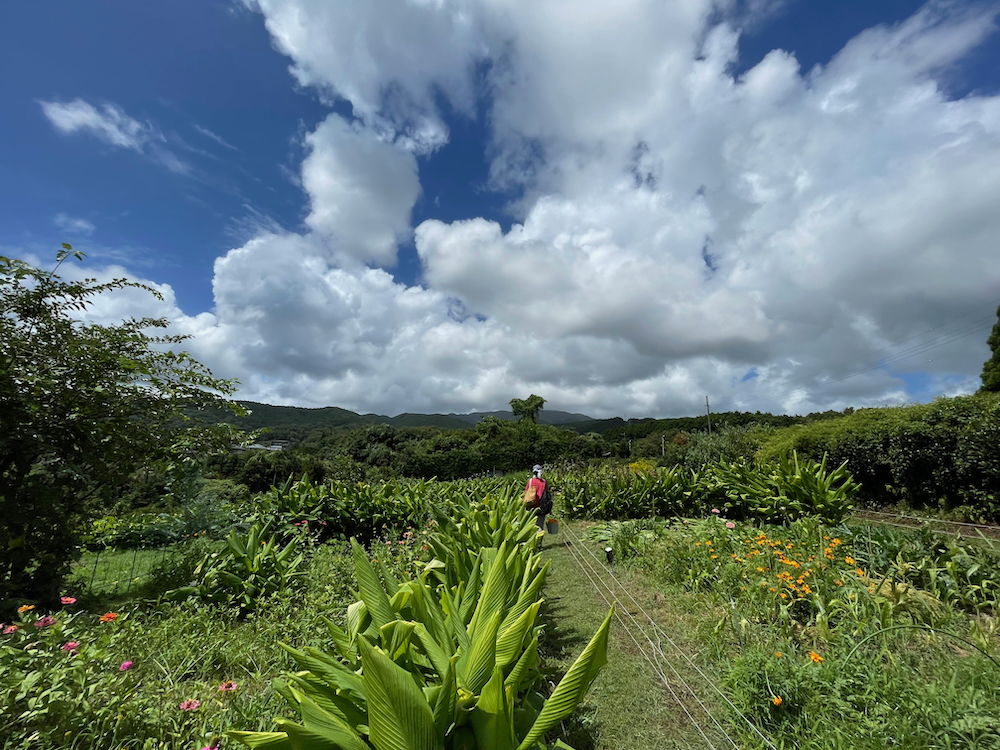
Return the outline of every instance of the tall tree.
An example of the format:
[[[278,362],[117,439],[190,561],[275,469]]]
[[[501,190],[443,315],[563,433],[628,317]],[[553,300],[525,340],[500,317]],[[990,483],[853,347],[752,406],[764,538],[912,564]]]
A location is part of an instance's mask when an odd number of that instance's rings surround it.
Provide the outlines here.
[[[542,397],[532,394],[526,399],[513,399],[509,402],[515,416],[521,421],[527,420],[532,423],[537,423],[539,413],[544,407],[545,401]]]
[[[990,347],[992,355],[984,364],[981,376],[982,383],[981,392],[1000,392],[1000,305],[997,310],[998,320],[986,342]]]
[[[227,425],[187,427],[192,414],[209,408],[227,408],[240,413],[243,409],[225,398],[234,392],[235,381],[218,379],[186,353],[173,350],[187,337],[146,333],[167,328],[167,319],[141,318],[107,326],[81,322],[81,316],[96,296],[127,288],[142,288],[159,298],[157,291],[127,280],[68,282],[55,273],[68,256],[84,257],[64,244],[52,272],[41,271],[22,261],[0,256],[0,541],[0,610],[22,600],[58,603],[59,586],[76,553],[81,528],[112,501],[115,491],[140,467],[156,466],[170,472],[213,450],[224,449],[240,434]]]

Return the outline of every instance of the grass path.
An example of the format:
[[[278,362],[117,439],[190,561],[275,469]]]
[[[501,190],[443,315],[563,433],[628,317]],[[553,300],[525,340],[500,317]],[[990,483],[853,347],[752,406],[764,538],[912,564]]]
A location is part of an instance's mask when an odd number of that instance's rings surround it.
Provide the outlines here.
[[[577,750],[653,750],[710,747],[619,622],[615,620],[612,625],[607,663],[570,726],[566,725],[565,740]],[[544,656],[561,673],[568,668],[600,624],[607,612],[607,606],[568,548],[567,535],[547,536],[543,556],[552,562],[543,594],[546,601],[544,610],[549,624]],[[689,653],[693,651],[688,634],[696,624],[699,613],[681,611],[673,606],[646,581],[627,573],[618,575],[619,580],[651,616]],[[702,702],[717,715],[710,690],[691,669],[676,665],[682,677],[694,688]],[[689,712],[703,727],[716,747],[732,747],[705,726],[712,723],[690,695],[682,698]],[[674,692],[683,696],[683,688],[674,675],[664,666]],[[570,529],[579,537],[588,524],[575,522]],[[582,544],[591,544],[599,551],[602,545],[581,539]],[[638,608],[630,605],[629,611],[638,617]],[[640,633],[635,633],[640,643],[647,646]]]

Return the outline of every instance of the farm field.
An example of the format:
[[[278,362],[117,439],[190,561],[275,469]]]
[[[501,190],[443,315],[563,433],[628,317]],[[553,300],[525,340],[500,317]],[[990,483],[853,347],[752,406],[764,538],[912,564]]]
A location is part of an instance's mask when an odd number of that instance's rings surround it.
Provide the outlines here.
[[[580,750],[611,748],[784,747],[1000,747],[1000,674],[997,608],[1000,557],[991,541],[856,522],[814,489],[812,497],[841,519],[824,523],[814,511],[782,525],[758,521],[752,496],[724,512],[695,497],[687,515],[614,521],[571,521],[564,512],[562,527],[528,562],[538,570],[548,565],[535,622],[523,635],[537,634],[539,696],[546,694],[569,671],[614,604],[605,664],[577,711],[563,715],[546,736]],[[534,526],[519,509],[518,478],[443,483],[423,482],[324,486],[292,481],[229,511],[239,521],[225,539],[191,535],[176,544],[148,549],[106,549],[85,554],[65,583],[65,604],[53,611],[26,604],[0,635],[5,744],[10,747],[238,747],[230,731],[276,732],[273,718],[297,717],[284,681],[294,671],[318,667],[295,654],[310,646],[343,661],[344,632],[368,632],[373,585],[364,571],[375,571],[377,585],[406,619],[420,617],[392,592],[423,579],[432,590],[459,592],[483,588],[483,549],[497,551],[506,533],[523,542],[534,538]],[[610,474],[562,473],[563,504],[582,503],[606,516]],[[623,469],[616,492],[638,513],[650,499],[650,478]],[[334,528],[366,533],[367,554],[358,555]],[[832,470],[812,467],[836,497],[844,496],[844,480],[830,481]],[[417,649],[408,662],[431,679]]]

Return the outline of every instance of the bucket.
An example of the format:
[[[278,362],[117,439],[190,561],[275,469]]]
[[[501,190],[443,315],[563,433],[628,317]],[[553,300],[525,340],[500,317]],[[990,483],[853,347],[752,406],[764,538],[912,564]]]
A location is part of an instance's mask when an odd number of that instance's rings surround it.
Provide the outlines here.
[[[551,519],[546,522],[546,526],[548,534],[558,534],[559,530],[559,524],[558,520]]]

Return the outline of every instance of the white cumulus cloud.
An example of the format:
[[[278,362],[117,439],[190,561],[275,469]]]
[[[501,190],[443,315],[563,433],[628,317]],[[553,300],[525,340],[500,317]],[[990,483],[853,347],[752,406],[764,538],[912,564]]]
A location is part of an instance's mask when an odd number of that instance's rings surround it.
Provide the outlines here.
[[[329,3],[318,0],[244,0],[261,15],[298,83],[352,104],[353,120],[332,113],[308,135],[301,177],[310,204],[302,233],[265,230],[215,262],[213,312],[176,320],[195,336],[191,349],[224,375],[241,377],[244,396],[277,403],[334,404],[362,411],[454,411],[500,407],[512,397],[539,392],[555,406],[600,416],[691,413],[710,395],[714,407],[806,411],[907,400],[921,380],[925,392],[954,393],[975,387],[1000,283],[995,243],[1000,221],[1000,96],[973,94],[955,99],[947,90],[951,72],[994,30],[995,8],[932,2],[901,24],[865,30],[823,66],[803,71],[792,53],[775,49],[747,72],[734,75],[744,23],[764,23],[775,3],[633,0],[622,3],[513,3],[508,0],[421,0]],[[449,138],[441,101],[461,118],[487,104],[492,185],[513,191],[515,222],[508,230],[481,216],[409,226],[422,169]],[[396,261],[396,246],[412,232],[426,285],[405,287],[384,270]]]

